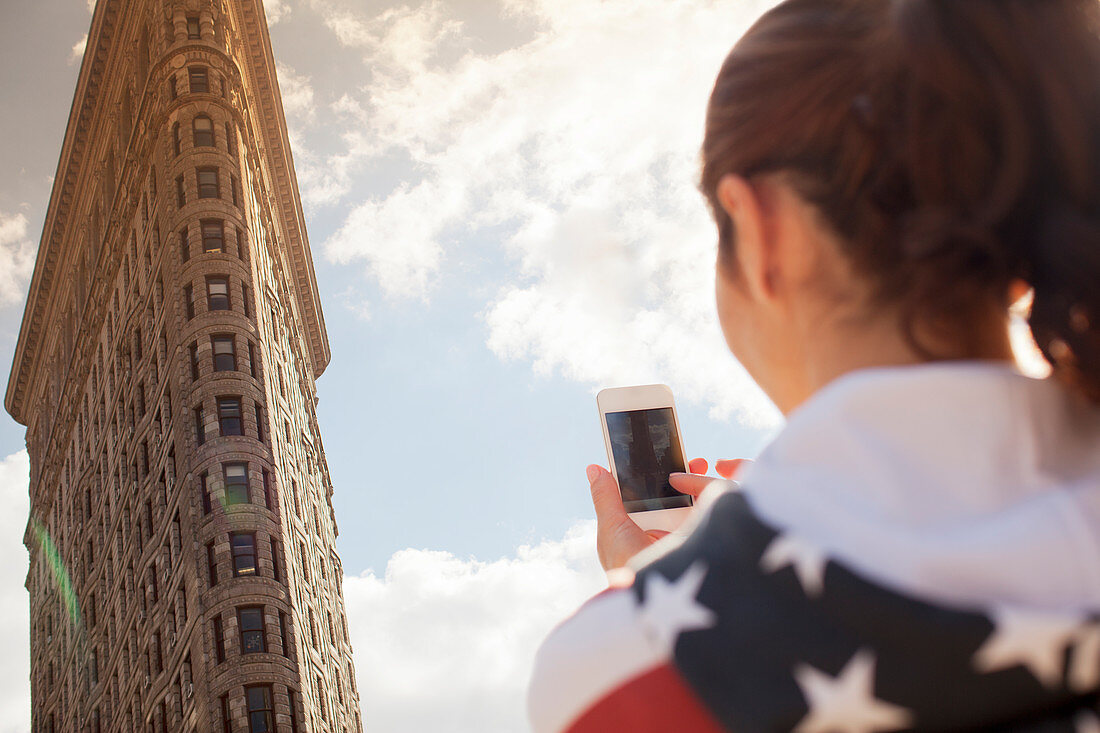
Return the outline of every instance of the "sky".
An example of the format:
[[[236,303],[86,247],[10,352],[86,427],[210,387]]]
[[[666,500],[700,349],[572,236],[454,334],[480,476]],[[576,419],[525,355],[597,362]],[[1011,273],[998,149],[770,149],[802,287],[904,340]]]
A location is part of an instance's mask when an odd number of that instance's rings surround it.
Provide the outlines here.
[[[342,0],[265,0],[333,361],[318,382],[318,415],[332,477],[345,591],[365,723],[371,731],[523,731],[523,691],[534,649],[550,627],[602,586],[584,467],[606,461],[594,393],[605,386],[665,382],[676,393],[687,452],[710,459],[755,456],[779,424],[778,415],[725,348],[713,311],[714,231],[696,184],[704,105],[717,68],[735,40],[770,2],[750,0],[458,0],[398,3]],[[0,13],[0,233],[0,365],[10,365],[90,19],[89,0],[5,3]],[[0,654],[18,662],[0,667],[0,733],[29,729],[26,569],[27,467],[23,428],[4,413],[0,420],[0,559]]]

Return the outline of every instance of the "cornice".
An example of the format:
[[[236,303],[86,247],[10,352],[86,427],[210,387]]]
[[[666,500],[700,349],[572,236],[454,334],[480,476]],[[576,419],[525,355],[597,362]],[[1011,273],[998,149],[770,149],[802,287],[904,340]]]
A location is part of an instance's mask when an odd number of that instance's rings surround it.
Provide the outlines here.
[[[248,73],[254,75],[249,90],[258,106],[257,121],[262,124],[265,136],[264,159],[273,176],[278,208],[275,213],[280,214],[288,237],[296,291],[310,349],[311,365],[314,378],[319,377],[327,366],[331,357],[299,192],[270,38],[261,0],[240,0],[242,15],[242,31],[249,56]]]

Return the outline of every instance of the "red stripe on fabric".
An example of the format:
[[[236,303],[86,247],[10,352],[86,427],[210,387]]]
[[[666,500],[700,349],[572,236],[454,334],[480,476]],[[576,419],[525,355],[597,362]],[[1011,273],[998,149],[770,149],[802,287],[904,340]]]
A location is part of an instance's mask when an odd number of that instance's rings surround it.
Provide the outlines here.
[[[613,690],[596,702],[566,729],[565,733],[615,733],[619,731],[634,733],[721,733],[723,729],[671,665],[663,664]]]

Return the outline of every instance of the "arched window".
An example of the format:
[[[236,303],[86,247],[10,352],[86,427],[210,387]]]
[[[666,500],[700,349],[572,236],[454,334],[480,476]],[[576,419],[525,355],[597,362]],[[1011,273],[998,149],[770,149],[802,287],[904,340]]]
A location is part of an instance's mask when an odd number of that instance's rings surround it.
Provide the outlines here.
[[[215,146],[214,130],[212,122],[208,116],[202,115],[194,118],[193,123],[193,143],[195,147],[210,146]]]

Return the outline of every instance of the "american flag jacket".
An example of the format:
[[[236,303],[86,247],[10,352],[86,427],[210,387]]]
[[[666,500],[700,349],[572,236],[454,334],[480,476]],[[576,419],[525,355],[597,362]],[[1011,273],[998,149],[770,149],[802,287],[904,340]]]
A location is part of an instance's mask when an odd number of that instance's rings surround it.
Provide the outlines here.
[[[538,654],[528,700],[534,733],[640,731],[794,731],[995,730],[1100,733],[1100,412],[1075,402],[1056,387],[989,364],[876,370],[843,380],[793,414],[786,428],[744,477],[742,491],[712,487],[691,529],[638,569],[633,579],[595,596],[551,634]],[[901,473],[913,451],[934,468]]]

